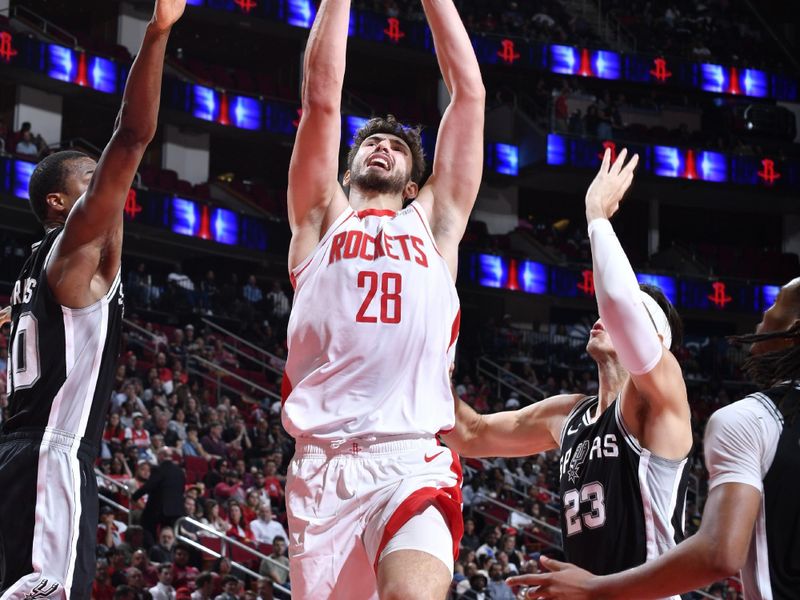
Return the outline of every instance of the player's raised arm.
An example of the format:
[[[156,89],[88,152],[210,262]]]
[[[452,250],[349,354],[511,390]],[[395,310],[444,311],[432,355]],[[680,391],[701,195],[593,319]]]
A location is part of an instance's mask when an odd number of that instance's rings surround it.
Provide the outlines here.
[[[485,93],[480,70],[471,42],[452,0],[421,0],[432,32],[439,64],[444,82],[451,94],[451,101],[444,114],[440,125],[433,164],[432,174],[418,198],[430,217],[434,236],[454,276],[457,259],[457,249],[476,199],[482,177]]]
[[[606,150],[600,170],[586,194],[586,214],[593,261],[594,282],[599,314],[616,350],[620,362],[630,374],[632,383],[638,395],[654,412],[675,416],[675,422],[688,423],[689,411],[685,385],[679,363],[668,349],[671,339],[667,315],[651,297],[641,291],[635,274],[608,219],[616,212],[625,193],[631,185],[635,168],[638,163],[638,154],[625,164],[627,152],[623,149],[615,162],[611,164],[610,151]],[[691,448],[691,430],[684,426],[681,439],[672,438],[669,453],[681,458]],[[623,392],[623,416],[630,414],[637,408],[626,405],[630,383]]]
[[[121,258],[124,203],[145,149],[156,133],[165,50],[172,25],[181,17],[187,0],[157,0],[152,18],[147,27],[140,50],[131,68],[113,135],[93,171],[87,170],[83,175],[91,178],[86,192],[69,211],[65,227],[47,269],[48,281],[57,301],[65,306],[78,308],[89,305],[106,293],[118,272]],[[59,194],[50,194],[48,203],[60,203]]]
[[[302,91],[302,113],[290,163],[288,181],[288,216],[293,235],[289,252],[289,268],[294,268],[313,250],[327,226],[348,203],[338,182],[339,152],[341,133],[341,98],[344,79],[350,7],[350,0],[322,0],[305,49]]]
[[[483,415],[478,413],[453,392],[455,404],[455,426],[452,431],[441,436],[443,441],[458,454],[465,457],[526,456],[560,447],[560,433],[565,418],[577,402],[585,397],[580,394],[569,394],[550,397],[518,410]]]

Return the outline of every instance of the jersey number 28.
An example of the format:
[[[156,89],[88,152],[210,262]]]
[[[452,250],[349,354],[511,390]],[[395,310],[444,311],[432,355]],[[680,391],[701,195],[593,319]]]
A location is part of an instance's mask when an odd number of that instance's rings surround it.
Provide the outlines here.
[[[357,282],[358,288],[367,290],[366,296],[356,316],[356,322],[363,323],[377,323],[380,319],[380,323],[395,324],[400,322],[402,314],[401,306],[402,274],[388,272],[380,273],[372,271],[360,271],[358,275]],[[375,311],[370,310],[374,299],[378,292],[380,287],[379,316],[375,316]]]

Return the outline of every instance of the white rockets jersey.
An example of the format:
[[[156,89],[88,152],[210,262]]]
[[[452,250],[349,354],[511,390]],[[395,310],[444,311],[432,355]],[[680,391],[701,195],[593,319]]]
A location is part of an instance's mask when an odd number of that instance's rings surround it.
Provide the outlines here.
[[[449,376],[460,319],[459,301],[450,271],[435,245],[424,209],[413,203],[400,212],[370,209],[357,212],[349,207],[333,222],[312,254],[290,273],[295,293],[287,334],[288,352],[282,392],[284,428],[293,436],[332,439],[402,435],[433,435],[453,428],[455,418]]]

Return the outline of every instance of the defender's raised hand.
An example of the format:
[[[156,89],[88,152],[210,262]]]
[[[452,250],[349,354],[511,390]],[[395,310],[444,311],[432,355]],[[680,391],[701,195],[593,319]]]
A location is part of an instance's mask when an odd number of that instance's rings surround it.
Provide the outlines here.
[[[183,14],[186,6],[186,0],[156,0],[152,22],[155,27],[162,31],[167,31],[178,21]]]
[[[620,202],[631,185],[635,169],[638,164],[638,154],[634,155],[628,163],[624,165],[627,154],[627,149],[622,150],[612,165],[610,149],[606,149],[600,169],[587,191],[585,201],[587,222],[597,219],[608,219],[618,210]]]
[[[10,321],[11,317],[11,308],[12,307],[8,306],[0,309],[0,328],[6,323]]]

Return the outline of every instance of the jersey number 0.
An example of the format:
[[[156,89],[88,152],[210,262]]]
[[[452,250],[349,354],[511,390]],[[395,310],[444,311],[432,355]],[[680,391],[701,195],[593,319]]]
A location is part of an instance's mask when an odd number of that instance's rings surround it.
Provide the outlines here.
[[[360,271],[357,280],[358,288],[367,290],[366,296],[356,316],[356,322],[363,323],[375,323],[380,322],[390,324],[396,324],[400,322],[402,313],[401,304],[402,278],[401,274],[388,272],[380,274],[373,271]],[[378,317],[370,308],[380,286],[380,311]]]
[[[17,389],[26,389],[32,387],[38,380],[40,375],[38,337],[38,322],[33,314],[29,312],[25,312],[19,317],[11,347],[8,363],[9,393]]]

